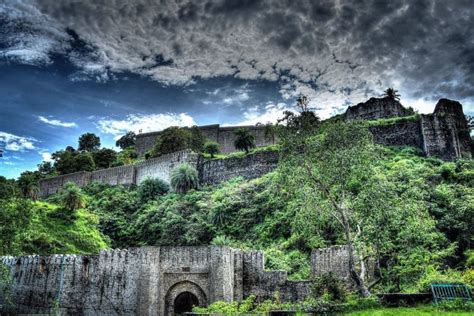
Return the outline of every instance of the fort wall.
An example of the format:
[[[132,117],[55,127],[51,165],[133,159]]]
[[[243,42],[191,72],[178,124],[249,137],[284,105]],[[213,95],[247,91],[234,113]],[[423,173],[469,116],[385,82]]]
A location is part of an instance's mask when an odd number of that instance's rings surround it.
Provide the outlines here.
[[[276,143],[276,140],[274,136],[266,135],[265,130],[265,126],[234,126],[222,127],[218,124],[211,125],[197,126],[203,135],[203,136],[212,141],[219,143],[220,147],[220,152],[227,153],[236,151],[234,144],[236,138],[235,131],[240,128],[248,129],[251,134],[255,137],[255,143],[257,147],[261,147],[270,145]],[[146,152],[152,149],[161,132],[157,132],[145,133],[137,135],[136,143],[135,147],[137,152],[140,157],[144,156]]]
[[[47,314],[57,310],[64,314],[109,315],[131,314],[144,315],[171,315],[176,296],[184,292],[192,293],[197,297],[200,305],[208,305],[218,300],[228,301],[241,300],[251,295],[256,295],[258,302],[272,297],[277,291],[283,301],[302,301],[310,294],[310,281],[288,281],[286,271],[265,271],[264,266],[264,257],[260,251],[251,251],[245,252],[234,248],[211,246],[189,247],[144,247],[119,250],[106,250],[97,255],[69,255],[0,257],[0,263],[7,267],[12,282],[8,284],[0,284],[0,313],[40,313]],[[333,252],[321,251],[318,256],[318,260],[313,260],[313,271],[330,271],[330,266],[317,266],[329,262],[336,263],[337,257]],[[344,273],[344,268],[339,266],[335,271]],[[329,255],[327,259],[321,257]]]
[[[198,165],[198,170],[201,183],[205,185],[214,185],[224,181],[226,181],[239,176],[248,179],[257,178],[273,170],[277,167],[279,156],[278,151],[262,151],[242,157],[231,157],[224,159],[202,159]]]

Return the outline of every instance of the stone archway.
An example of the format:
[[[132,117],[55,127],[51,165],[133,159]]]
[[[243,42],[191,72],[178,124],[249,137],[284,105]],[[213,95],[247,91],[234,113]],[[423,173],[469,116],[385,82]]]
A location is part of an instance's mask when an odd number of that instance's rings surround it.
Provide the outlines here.
[[[165,298],[166,310],[166,315],[173,316],[182,313],[191,311],[193,306],[207,306],[207,300],[206,296],[204,292],[199,285],[189,281],[183,281],[177,283],[170,287],[167,293]]]

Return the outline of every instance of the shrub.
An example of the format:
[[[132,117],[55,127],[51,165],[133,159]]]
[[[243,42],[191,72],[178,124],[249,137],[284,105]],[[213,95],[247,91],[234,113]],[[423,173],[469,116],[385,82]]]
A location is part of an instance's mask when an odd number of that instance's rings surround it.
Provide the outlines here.
[[[239,150],[244,150],[248,154],[249,150],[255,147],[255,140],[254,136],[250,133],[248,129],[240,128],[235,131],[236,138],[234,142],[234,144],[235,148]]]
[[[219,246],[230,246],[233,242],[233,240],[224,235],[220,235],[215,237],[214,238],[211,243],[212,245]]]
[[[74,183],[68,182],[60,192],[59,197],[59,201],[63,208],[70,211],[74,211],[78,209],[86,207],[86,201],[87,197],[78,186]]]
[[[193,167],[187,163],[183,163],[174,169],[171,174],[171,185],[176,192],[181,193],[185,193],[190,190],[198,188],[199,179],[197,170]]]
[[[460,299],[456,299],[452,300],[445,300],[438,303],[437,306],[439,309],[447,311],[463,311],[474,312],[474,304],[472,301],[468,301]]]
[[[448,269],[444,271],[439,270],[437,267],[431,265],[426,268],[424,275],[418,280],[416,286],[416,290],[422,292],[430,292],[430,285],[434,283],[445,283],[460,284],[464,282],[461,272],[452,269]]]
[[[170,188],[168,184],[162,180],[157,178],[148,178],[139,185],[138,190],[138,194],[140,202],[144,204],[154,199],[167,193]]]
[[[219,153],[219,145],[217,142],[209,141],[204,144],[204,152],[210,154],[212,159],[213,157],[214,159],[214,155]]]
[[[329,300],[342,302],[346,300],[347,294],[342,280],[337,277],[331,271],[315,278],[312,283],[311,288],[312,295],[316,298],[327,297]]]

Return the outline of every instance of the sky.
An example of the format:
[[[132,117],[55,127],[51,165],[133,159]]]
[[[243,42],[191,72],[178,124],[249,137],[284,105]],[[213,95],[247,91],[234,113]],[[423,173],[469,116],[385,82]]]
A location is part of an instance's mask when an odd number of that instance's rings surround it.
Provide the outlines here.
[[[0,176],[16,177],[25,170],[34,170],[39,162],[51,160],[51,153],[71,145],[77,147],[77,137],[86,132],[97,133],[104,147],[114,147],[115,140],[129,130],[146,132],[160,130],[167,127],[211,124],[236,125],[275,122],[285,110],[294,110],[295,99],[301,94],[307,95],[319,116],[325,118],[344,112],[347,107],[380,95],[389,86],[400,91],[402,105],[413,107],[421,113],[431,113],[439,97],[444,97],[460,101],[466,114],[474,115],[474,10],[472,0],[362,0],[356,1],[274,0],[208,0],[196,1],[106,0],[0,0],[0,140],[5,152],[0,161]]]

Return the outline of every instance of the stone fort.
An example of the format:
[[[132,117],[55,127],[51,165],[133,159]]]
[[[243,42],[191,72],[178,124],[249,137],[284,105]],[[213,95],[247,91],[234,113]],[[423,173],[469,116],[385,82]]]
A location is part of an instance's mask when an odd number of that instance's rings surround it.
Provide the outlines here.
[[[349,107],[341,117],[346,120],[366,120],[379,123],[370,125],[369,129],[372,133],[376,143],[391,146],[410,146],[420,149],[426,156],[439,158],[445,160],[453,160],[461,158],[473,158],[473,148],[466,119],[463,112],[462,106],[459,102],[441,98],[436,105],[433,113],[425,115],[415,115],[402,106],[398,101],[387,98],[371,98],[366,102]],[[207,159],[188,150],[185,150],[150,159],[137,164],[104,169],[91,172],[79,172],[46,179],[40,181],[40,196],[45,197],[58,191],[66,182],[74,182],[80,186],[84,186],[92,182],[101,182],[113,185],[137,185],[147,178],[159,178],[169,183],[171,169],[186,161],[198,170],[201,184],[212,185],[239,176],[249,179],[259,177],[271,171],[278,165],[278,153],[273,151],[262,151],[242,157],[231,157],[224,159]],[[235,129],[243,127],[221,127],[217,125],[199,126],[204,136],[220,144],[220,150],[225,153],[234,152]],[[137,152],[142,156],[153,147],[161,132],[137,134],[136,146]],[[276,143],[277,139],[265,133],[265,126],[245,126],[254,135],[257,148]]]
[[[227,247],[204,246],[200,247],[146,247],[121,250],[109,250],[90,256],[71,255],[0,257],[1,262],[8,268],[12,282],[3,286],[0,296],[0,313],[49,313],[56,308],[67,314],[100,315],[174,315],[190,310],[192,306],[203,306],[219,300],[227,301],[238,300],[254,295],[260,300],[268,299],[277,291],[283,300],[294,301],[303,300],[310,293],[310,281],[288,281],[286,271],[265,271],[263,254],[258,251],[244,251]],[[373,98],[350,108],[338,118],[346,120],[368,120],[377,123],[368,125],[376,143],[395,146],[410,146],[418,148],[427,156],[448,160],[463,158],[472,158],[472,145],[467,122],[460,103],[446,99],[440,99],[431,115],[414,115],[398,102],[387,98]],[[66,182],[71,181],[83,186],[95,181],[118,185],[138,184],[148,177],[169,180],[171,170],[184,161],[197,167],[201,183],[213,185],[240,175],[249,179],[258,177],[273,170],[278,165],[278,152],[267,150],[260,151],[241,157],[231,157],[224,159],[207,159],[188,150],[178,152],[147,160],[138,164],[88,172],[82,172],[41,180],[40,187],[42,197],[57,192]],[[348,249],[344,246],[334,246],[329,248],[313,250],[311,257],[312,276],[331,271],[349,282],[347,257]],[[224,152],[233,152],[233,128],[213,126],[200,127],[205,136],[220,143]],[[137,135],[137,148],[142,155],[152,147],[160,132]],[[272,143],[276,140],[266,138],[263,126],[250,127],[261,147]]]
[[[70,255],[0,257],[0,261],[10,271],[11,283],[0,288],[0,313],[29,313],[49,314],[56,311],[62,314],[79,315],[174,315],[191,311],[193,306],[205,306],[216,301],[227,301],[240,300],[254,294],[258,301],[271,298],[277,291],[283,301],[302,301],[310,294],[310,281],[289,281],[285,271],[265,271],[264,266],[264,255],[258,251],[244,251],[227,247],[207,246],[198,247],[145,247],[120,250],[108,250],[92,256]],[[328,248],[312,251],[312,274],[316,276],[331,271],[348,281],[349,275],[347,270],[348,260],[347,246],[335,246]]]

